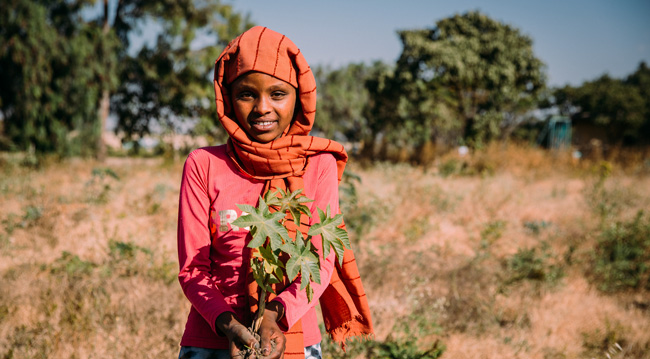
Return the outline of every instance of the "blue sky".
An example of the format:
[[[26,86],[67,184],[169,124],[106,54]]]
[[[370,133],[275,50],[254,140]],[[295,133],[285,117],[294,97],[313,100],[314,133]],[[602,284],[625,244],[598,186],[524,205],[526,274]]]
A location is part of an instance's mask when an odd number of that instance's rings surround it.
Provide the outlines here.
[[[443,1],[439,0],[399,0],[395,1],[363,0],[279,0],[275,1],[250,0],[246,1],[229,1],[238,12],[248,13],[256,24],[266,26],[291,38],[300,48],[311,65],[328,65],[336,67],[352,62],[370,62],[377,59],[392,64],[402,51],[396,30],[434,27],[436,20],[472,10],[478,10],[497,20],[512,25],[533,39],[535,53],[546,65],[550,86],[577,85],[605,74],[620,78],[632,73],[643,60],[650,65],[650,0],[564,0],[527,1],[503,0],[480,1],[476,0]]]

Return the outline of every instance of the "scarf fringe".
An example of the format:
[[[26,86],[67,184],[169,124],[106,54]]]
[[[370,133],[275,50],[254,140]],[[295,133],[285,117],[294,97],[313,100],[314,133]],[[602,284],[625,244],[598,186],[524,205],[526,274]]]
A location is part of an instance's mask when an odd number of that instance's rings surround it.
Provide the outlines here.
[[[364,324],[363,315],[356,315],[352,319],[327,332],[332,340],[341,347],[344,352],[346,351],[347,340],[353,341],[355,340],[359,341],[374,340],[375,336],[373,331],[369,328],[368,324]]]

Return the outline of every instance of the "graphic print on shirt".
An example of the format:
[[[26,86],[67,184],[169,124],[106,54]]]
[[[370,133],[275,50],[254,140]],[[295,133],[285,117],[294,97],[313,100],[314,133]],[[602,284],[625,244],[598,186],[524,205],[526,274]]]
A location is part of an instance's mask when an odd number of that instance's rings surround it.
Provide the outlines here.
[[[215,235],[217,225],[220,232],[226,232],[230,230],[237,231],[243,230],[246,231],[250,231],[250,227],[241,228],[232,224],[238,217],[237,213],[234,209],[230,209],[222,210],[218,211],[218,215],[216,215],[216,210],[212,207],[210,218],[210,224],[212,234]],[[242,212],[242,216],[249,214],[247,212]],[[215,231],[212,231],[213,227]]]

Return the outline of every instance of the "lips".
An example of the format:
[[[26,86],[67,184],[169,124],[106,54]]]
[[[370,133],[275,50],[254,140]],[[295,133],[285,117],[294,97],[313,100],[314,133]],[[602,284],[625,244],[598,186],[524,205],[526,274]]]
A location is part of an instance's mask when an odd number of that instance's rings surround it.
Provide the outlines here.
[[[251,126],[251,127],[259,131],[267,131],[271,129],[275,126],[277,125],[277,121],[251,121],[249,122]]]

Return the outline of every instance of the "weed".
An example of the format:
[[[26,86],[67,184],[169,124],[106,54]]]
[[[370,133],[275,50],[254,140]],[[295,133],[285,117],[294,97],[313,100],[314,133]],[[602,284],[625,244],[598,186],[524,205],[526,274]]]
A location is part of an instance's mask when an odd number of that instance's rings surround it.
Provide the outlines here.
[[[445,317],[441,318],[443,327],[447,330],[463,332],[484,333],[498,323],[495,319],[494,308],[495,303],[494,296],[495,279],[497,276],[491,255],[487,250],[478,250],[475,256],[457,268],[449,271],[449,279],[450,293],[445,308]],[[483,293],[477,296],[476,293]]]
[[[21,216],[11,213],[1,222],[5,225],[5,229],[8,234],[12,234],[15,228],[29,228],[35,226],[38,222],[43,216],[43,208],[31,205],[24,207],[24,214]]]
[[[423,320],[413,313],[400,321],[395,327],[392,334],[386,339],[381,341],[373,340],[351,341],[346,346],[346,350],[344,351],[326,335],[323,335],[322,345],[323,351],[328,357],[333,359],[356,358],[363,356],[367,358],[390,359],[409,359],[414,358],[433,359],[440,358],[446,349],[443,343],[439,340],[435,340],[433,344],[429,344],[424,347],[418,343],[418,339],[423,335],[432,333],[430,329],[425,329],[433,326],[437,330],[439,327],[436,323]],[[322,324],[321,331],[324,331]]]
[[[71,254],[70,252],[64,251],[58,259],[51,265],[50,270],[51,274],[65,273],[69,276],[76,278],[78,278],[90,275],[97,266],[96,264],[91,262],[85,261],[81,259],[76,255]]]
[[[445,347],[440,341],[436,341],[426,349],[421,349],[417,344],[416,340],[412,338],[397,340],[389,339],[383,342],[379,342],[374,344],[369,351],[369,357],[383,359],[433,359],[440,358],[445,351]]]
[[[634,219],[628,222],[618,222],[605,229],[601,234],[593,254],[592,268],[594,280],[599,283],[599,288],[604,291],[609,292],[627,289],[643,289],[650,290],[650,217],[645,217],[643,211],[639,211]]]
[[[404,231],[404,235],[409,242],[413,242],[422,237],[428,230],[430,226],[428,217],[417,217],[409,223],[406,227]]]
[[[43,210],[41,207],[31,206],[27,206],[25,209],[25,214],[24,212],[23,218],[22,227],[25,228],[29,227],[35,224],[43,215]]]
[[[369,232],[379,223],[381,223],[387,219],[390,215],[390,210],[389,206],[385,201],[378,198],[373,198],[366,204],[358,205],[345,213],[345,222],[348,230],[353,234],[352,239],[357,241],[361,239],[363,235]]]
[[[348,170],[344,172],[343,177],[341,183],[339,187],[339,204],[342,213],[347,213],[354,209],[358,206],[358,198],[357,185],[361,185],[361,177],[354,173]]]
[[[612,322],[608,319],[606,319],[604,325],[604,330],[598,329],[591,331],[582,333],[584,354],[592,356],[605,357],[611,358],[613,353],[615,355],[623,351],[623,347],[627,345],[627,341],[624,337],[625,329],[619,322]]]
[[[438,166],[438,173],[443,177],[448,177],[460,173],[463,167],[467,165],[459,160],[454,158],[452,158],[445,161]]]
[[[633,202],[636,197],[630,190],[618,187],[609,188],[607,184],[612,172],[612,164],[606,161],[602,161],[594,170],[597,174],[597,178],[593,185],[587,188],[585,195],[587,204],[593,213],[597,215],[601,228],[605,227],[609,221],[619,215],[623,209],[627,207]]]
[[[494,221],[487,223],[484,229],[480,231],[481,245],[484,249],[488,247],[499,239],[500,239],[506,226],[506,221],[497,220],[499,221]]]
[[[40,322],[31,327],[24,325],[17,326],[8,335],[6,339],[8,346],[8,350],[4,354],[2,358],[7,359],[32,358],[37,359],[46,359],[51,357],[52,348],[52,344],[45,334],[52,329],[46,322]]]
[[[496,171],[496,166],[491,159],[486,156],[481,156],[468,160],[460,160],[456,158],[451,158],[441,163],[438,167],[438,173],[443,177],[448,177],[453,175],[472,176],[480,176],[484,177],[493,175]]]
[[[548,222],[543,220],[541,221],[525,221],[523,224],[524,228],[525,228],[532,234],[536,236],[538,236],[542,231],[542,230],[546,229],[551,226],[551,222]]]
[[[541,249],[536,248],[524,249],[520,249],[511,257],[505,260],[506,277],[503,284],[507,286],[526,280],[530,280],[540,283],[546,283],[552,285],[556,284],[564,275],[563,269],[558,265],[550,263],[553,259],[551,255],[547,244],[543,243]]]
[[[87,195],[87,199],[89,203],[103,204],[108,201],[108,197],[112,187],[111,187],[114,182],[120,180],[119,176],[110,168],[94,168],[91,173],[91,179],[85,184]]]
[[[149,215],[157,214],[162,207],[162,203],[166,195],[170,188],[165,184],[159,183],[154,188],[153,192],[146,195],[145,198],[145,203],[148,203],[148,206],[145,212]]]

